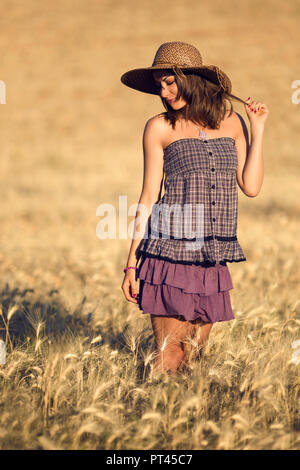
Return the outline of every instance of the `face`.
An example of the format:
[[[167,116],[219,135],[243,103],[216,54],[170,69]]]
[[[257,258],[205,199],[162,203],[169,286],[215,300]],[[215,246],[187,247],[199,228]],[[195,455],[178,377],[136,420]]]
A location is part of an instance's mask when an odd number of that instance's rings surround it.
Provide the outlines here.
[[[175,110],[181,109],[186,105],[186,101],[182,97],[177,100],[176,97],[178,92],[178,88],[175,80],[175,76],[168,73],[168,71],[154,71],[153,76],[155,83],[160,93],[160,96],[166,100],[171,107]]]

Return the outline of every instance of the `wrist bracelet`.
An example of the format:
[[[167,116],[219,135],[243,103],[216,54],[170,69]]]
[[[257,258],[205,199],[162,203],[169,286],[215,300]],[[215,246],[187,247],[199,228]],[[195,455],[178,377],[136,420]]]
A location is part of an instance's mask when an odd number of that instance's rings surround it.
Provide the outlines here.
[[[135,266],[129,266],[125,268],[124,267],[123,271],[125,274],[127,270],[130,269],[137,269],[137,267]]]

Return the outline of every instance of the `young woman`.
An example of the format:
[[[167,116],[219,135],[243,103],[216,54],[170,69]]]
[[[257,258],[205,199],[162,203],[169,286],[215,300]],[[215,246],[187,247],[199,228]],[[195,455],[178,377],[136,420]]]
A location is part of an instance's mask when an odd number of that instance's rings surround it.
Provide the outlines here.
[[[246,196],[254,197],[259,194],[263,181],[263,165],[262,146],[264,127],[268,114],[267,105],[249,98],[245,101],[231,94],[231,82],[227,75],[217,67],[203,65],[201,54],[194,46],[183,42],[168,42],[161,45],[157,51],[151,67],[131,70],[121,76],[122,83],[136,90],[160,96],[166,112],[150,118],[146,124],[143,137],[144,163],[143,185],[135,221],[135,231],[128,257],[122,288],[127,300],[137,304],[142,312],[150,314],[156,341],[155,371],[174,373],[187,363],[189,344],[198,345],[199,351],[203,347],[215,322],[233,320],[233,315],[229,291],[233,286],[227,263],[247,261],[237,238],[237,223],[238,205],[237,184]],[[231,99],[243,102],[250,123],[251,141],[249,146],[247,128],[242,117],[233,110]],[[164,195],[161,199],[161,191],[164,177]],[[139,279],[139,294],[137,295],[136,279]],[[228,101],[230,109],[225,106]]]

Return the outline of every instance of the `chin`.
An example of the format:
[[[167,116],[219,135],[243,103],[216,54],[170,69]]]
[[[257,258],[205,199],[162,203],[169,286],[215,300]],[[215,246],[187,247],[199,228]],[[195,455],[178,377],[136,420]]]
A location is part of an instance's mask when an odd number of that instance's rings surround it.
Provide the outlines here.
[[[184,108],[186,106],[184,105],[178,105],[176,106],[177,105],[173,106],[174,111],[175,110],[179,110]]]
[[[173,103],[168,105],[171,106],[174,110],[178,110],[183,108],[186,104],[178,103]]]

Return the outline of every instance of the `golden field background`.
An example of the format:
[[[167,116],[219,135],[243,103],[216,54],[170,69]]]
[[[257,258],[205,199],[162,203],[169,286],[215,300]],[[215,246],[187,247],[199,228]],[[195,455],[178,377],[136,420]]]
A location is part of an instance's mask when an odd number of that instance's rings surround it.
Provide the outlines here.
[[[0,255],[2,312],[9,327],[7,364],[0,367],[0,449],[300,449],[299,366],[291,362],[293,341],[300,339],[299,260],[299,182],[300,106],[292,103],[292,81],[299,79],[300,2],[296,1],[173,1],[169,3],[160,1],[54,0],[50,2],[3,0],[0,7],[1,80],[6,83],[6,104],[0,107],[1,168],[1,248]],[[135,305],[125,300],[120,288],[131,239],[99,240],[96,235],[96,208],[103,203],[113,204],[118,215],[119,195],[128,196],[128,207],[137,202],[141,191],[143,166],[142,135],[146,120],[163,110],[159,98],[134,91],[121,84],[120,75],[130,69],[150,65],[161,42],[183,40],[198,47],[206,64],[217,64],[231,77],[234,94],[245,99],[249,96],[268,105],[270,113],[265,130],[264,150],[265,176],[263,187],[257,198],[248,198],[239,190],[238,237],[248,262],[229,264],[234,286],[231,295],[235,321],[214,325],[201,363],[192,362],[190,374],[155,382],[151,375],[151,354],[154,345],[149,316],[143,316]],[[234,102],[234,109],[248,121],[242,104]]]

